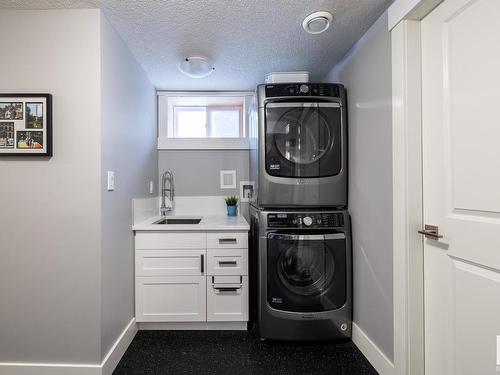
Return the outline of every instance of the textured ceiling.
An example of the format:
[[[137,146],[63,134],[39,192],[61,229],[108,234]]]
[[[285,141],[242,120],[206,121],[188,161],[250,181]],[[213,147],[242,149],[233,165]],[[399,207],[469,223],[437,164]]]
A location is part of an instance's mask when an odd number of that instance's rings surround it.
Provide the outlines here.
[[[303,70],[310,71],[312,80],[321,80],[334,65],[381,14],[392,0],[0,0],[0,8],[23,9],[80,8],[100,8],[127,44],[156,87],[162,89],[231,90],[253,90],[258,83],[262,83],[266,74],[272,71],[290,71]],[[201,79],[187,78],[179,72],[177,67],[180,60],[190,54],[200,54],[210,58],[216,69],[211,76]],[[320,9],[334,13],[333,25],[325,33],[317,35],[306,34],[301,26],[302,20],[309,14]]]

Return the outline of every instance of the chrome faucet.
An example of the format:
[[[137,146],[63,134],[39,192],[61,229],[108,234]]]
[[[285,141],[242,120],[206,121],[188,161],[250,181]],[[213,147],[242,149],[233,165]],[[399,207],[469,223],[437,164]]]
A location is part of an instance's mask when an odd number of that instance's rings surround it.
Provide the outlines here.
[[[166,171],[162,174],[161,185],[161,193],[162,195],[160,211],[162,216],[166,216],[166,213],[173,210],[174,204],[174,194],[175,196],[174,187],[174,177],[172,171]],[[167,191],[169,194],[169,199],[171,203],[169,207],[166,206],[166,195]],[[166,181],[170,182],[168,188],[166,186]]]

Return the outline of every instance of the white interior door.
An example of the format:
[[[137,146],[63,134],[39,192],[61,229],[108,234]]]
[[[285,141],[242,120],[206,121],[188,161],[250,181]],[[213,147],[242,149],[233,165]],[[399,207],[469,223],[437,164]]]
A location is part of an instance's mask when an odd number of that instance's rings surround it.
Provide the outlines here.
[[[443,237],[438,240],[426,238],[424,242],[425,334],[426,375],[480,375],[497,374],[497,337],[500,333],[500,18],[500,0],[445,0],[422,21],[423,127],[423,141],[424,223],[438,226]]]

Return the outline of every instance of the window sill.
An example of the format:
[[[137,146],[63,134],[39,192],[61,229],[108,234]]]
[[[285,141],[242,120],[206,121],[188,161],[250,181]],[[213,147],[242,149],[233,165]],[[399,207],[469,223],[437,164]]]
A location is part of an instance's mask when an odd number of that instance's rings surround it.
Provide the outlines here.
[[[158,138],[158,150],[246,150],[250,149],[248,139],[244,138],[188,138],[186,139]]]

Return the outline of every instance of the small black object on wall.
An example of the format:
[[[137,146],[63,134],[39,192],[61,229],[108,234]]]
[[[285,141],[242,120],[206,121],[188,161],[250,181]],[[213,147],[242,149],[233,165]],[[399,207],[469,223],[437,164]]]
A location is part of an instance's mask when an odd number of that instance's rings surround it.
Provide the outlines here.
[[[48,94],[32,93],[0,93],[0,156],[26,156],[31,157],[36,156],[47,157],[51,157],[53,153],[52,104],[52,95]]]

